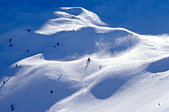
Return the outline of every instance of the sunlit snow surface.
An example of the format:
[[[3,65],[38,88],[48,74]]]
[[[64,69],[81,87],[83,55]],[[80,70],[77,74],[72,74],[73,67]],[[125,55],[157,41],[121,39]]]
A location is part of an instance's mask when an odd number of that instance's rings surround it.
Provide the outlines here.
[[[1,81],[0,90],[0,112],[10,112],[10,105],[13,104],[16,112],[96,112],[169,112],[169,57],[169,35],[159,35],[155,36],[151,35],[141,35],[124,28],[111,28],[106,23],[102,22],[96,14],[81,7],[62,7],[60,11],[53,12],[57,17],[49,20],[40,28],[36,30],[34,34],[27,34],[33,37],[26,38],[27,41],[22,45],[16,41],[16,47],[14,46],[13,50],[9,50],[5,47],[0,50],[5,53],[1,57],[1,61],[6,59],[5,55],[9,55],[12,51],[16,56],[23,53],[16,53],[25,48],[24,44],[33,49],[35,55],[28,57],[24,55],[24,59],[17,62],[10,66],[11,67],[3,72],[12,74],[13,75],[2,77],[2,79],[7,81],[4,85]],[[57,41],[61,44],[54,49],[53,46]],[[14,40],[22,40],[19,36]],[[23,33],[22,37],[28,33]],[[87,61],[89,56],[91,61]],[[55,92],[50,93],[50,89]],[[13,59],[17,61],[17,57]]]

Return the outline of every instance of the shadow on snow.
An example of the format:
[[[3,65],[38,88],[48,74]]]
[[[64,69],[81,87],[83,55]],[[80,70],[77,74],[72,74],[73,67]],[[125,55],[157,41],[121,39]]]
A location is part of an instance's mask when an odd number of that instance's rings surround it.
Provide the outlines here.
[[[114,93],[118,91],[121,86],[126,82],[126,79],[116,78],[108,78],[110,79],[106,79],[97,84],[96,86],[91,89],[91,93],[98,99],[105,99],[111,97]]]
[[[169,71],[169,58],[166,58],[159,60],[150,64],[146,70],[152,73],[163,72],[167,71],[168,69]]]

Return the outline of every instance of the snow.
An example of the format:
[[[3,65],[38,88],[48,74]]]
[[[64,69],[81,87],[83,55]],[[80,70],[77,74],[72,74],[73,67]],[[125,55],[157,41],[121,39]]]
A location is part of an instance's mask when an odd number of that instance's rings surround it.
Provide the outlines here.
[[[85,9],[81,7],[61,7],[62,10],[67,10],[71,12],[72,12],[72,9],[75,14],[75,12],[80,13],[76,15],[74,14],[70,14],[62,11],[58,11],[54,12],[55,14],[56,15],[60,17],[56,19],[52,19],[47,22],[42,28],[43,29],[41,29],[35,32],[42,34],[49,35],[50,35],[54,34],[58,32],[65,31],[80,30],[81,28],[88,27],[94,27],[98,25],[105,25],[105,23],[101,21],[99,17],[95,14],[92,12]]]
[[[3,73],[0,77],[1,78],[0,93],[0,111],[5,112],[10,112],[10,105],[13,104],[15,112],[97,112],[165,112],[169,110],[169,85],[168,87],[169,75],[168,61],[169,53],[169,35],[141,35],[124,28],[114,28],[110,27],[99,18],[95,13],[81,7],[63,7],[53,13],[58,17],[55,19],[50,19],[43,25],[37,29],[31,29],[31,32],[23,31],[23,26],[2,34],[0,40],[0,67],[1,73]],[[5,41],[9,39],[10,32],[11,33],[16,35],[12,39],[13,46],[9,47],[9,42]],[[30,52],[26,52],[26,48],[30,50]],[[59,42],[59,47],[55,44]],[[89,57],[91,61],[87,61]],[[53,89],[53,93],[49,92]],[[5,79],[5,84],[2,83]]]

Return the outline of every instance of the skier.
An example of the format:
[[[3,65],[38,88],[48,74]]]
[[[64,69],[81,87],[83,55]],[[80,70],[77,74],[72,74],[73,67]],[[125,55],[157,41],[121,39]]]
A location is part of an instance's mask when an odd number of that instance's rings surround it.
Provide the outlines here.
[[[11,44],[8,46],[12,47],[14,45]]]
[[[90,62],[91,60],[92,59],[88,58],[87,62]]]
[[[103,67],[100,65],[99,68],[99,70]]]
[[[60,45],[57,41],[57,46],[59,46]]]
[[[29,52],[29,49],[27,49],[26,52]]]
[[[32,30],[29,29],[26,31],[30,32]]]
[[[11,111],[15,110],[14,109],[13,104],[11,104]]]
[[[51,90],[50,93],[53,93],[53,90]]]
[[[17,65],[16,63],[15,67],[19,66]]]
[[[92,59],[88,58],[86,63],[85,70],[86,70],[91,60]]]
[[[5,81],[3,81],[3,84],[5,84]]]

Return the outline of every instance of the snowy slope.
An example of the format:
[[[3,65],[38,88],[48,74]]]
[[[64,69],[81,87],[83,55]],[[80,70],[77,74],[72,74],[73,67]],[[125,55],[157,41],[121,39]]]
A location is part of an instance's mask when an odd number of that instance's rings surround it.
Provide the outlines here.
[[[2,79],[0,87],[0,111],[5,112],[9,112],[12,103],[16,112],[100,112],[165,112],[169,111],[169,101],[168,97],[169,91],[168,81],[169,69],[168,65],[169,59],[169,35],[159,35],[155,36],[149,35],[141,35],[124,28],[114,28],[110,27],[99,18],[95,13],[80,7],[63,7],[53,13],[56,14],[38,29],[31,29],[31,32],[21,29],[24,27],[13,29],[10,33],[6,32],[0,35],[1,37],[0,46],[1,78]],[[9,48],[9,37],[11,33],[16,35],[12,39],[13,46]],[[30,52],[26,52],[28,48]],[[53,89],[53,93],[49,92]],[[87,60],[90,56],[90,61]],[[5,84],[2,83],[6,80]]]

